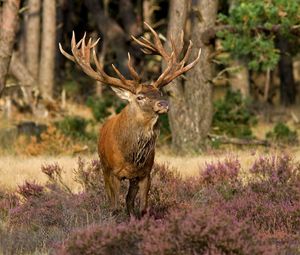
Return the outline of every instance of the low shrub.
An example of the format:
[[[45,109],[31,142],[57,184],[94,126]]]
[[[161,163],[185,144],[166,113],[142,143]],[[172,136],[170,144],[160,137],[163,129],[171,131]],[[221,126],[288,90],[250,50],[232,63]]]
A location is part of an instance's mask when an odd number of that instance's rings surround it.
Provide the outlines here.
[[[219,100],[215,101],[214,106],[214,112],[212,124],[214,133],[227,135],[231,137],[246,138],[251,138],[252,136],[251,126],[255,124],[256,120],[255,115],[253,111],[251,111],[251,104],[249,100],[243,99],[241,93],[228,90],[223,100]]]
[[[72,154],[72,147],[74,144],[71,138],[64,135],[54,126],[49,126],[46,131],[41,134],[40,139],[38,139],[35,137],[30,137],[20,136],[17,141],[15,146],[18,154],[25,155],[34,156],[46,154],[47,155],[68,154]]]
[[[22,185],[20,185],[17,191],[18,198],[15,203],[12,200],[12,195],[3,195],[3,199],[0,199],[0,209],[6,216],[7,226],[9,233],[4,239],[4,243],[0,250],[4,249],[10,254],[31,253],[37,250],[40,251],[46,248],[48,249],[61,240],[66,238],[73,229],[109,220],[110,218],[107,201],[103,185],[97,194],[88,190],[74,194],[71,191],[63,181],[62,176],[62,169],[57,163],[44,165],[41,168],[42,172],[47,175],[48,179],[47,183],[43,186],[36,183],[27,181]],[[78,168],[85,172],[92,168],[89,166],[98,167],[94,161],[87,165],[80,159]]]
[[[11,209],[19,205],[19,199],[15,194],[5,191],[0,190],[0,219],[6,219],[10,210]]]
[[[18,138],[14,145],[16,154],[32,156],[45,155],[71,155],[77,153],[89,151],[89,150],[94,151],[96,145],[95,141],[97,137],[91,133],[85,132],[80,138],[76,139],[70,135],[66,135],[58,128],[54,125],[50,125],[40,136],[40,138],[33,136],[32,137],[22,136],[18,137]],[[78,130],[78,137],[80,133]]]
[[[62,255],[93,254],[97,255],[106,254],[143,254],[147,255],[156,254],[212,254],[267,254],[266,251],[271,252],[271,246],[266,247],[260,242],[257,234],[254,229],[242,222],[235,222],[229,215],[211,210],[205,209],[192,209],[188,211],[175,211],[171,212],[165,221],[158,221],[151,218],[144,218],[141,220],[131,220],[129,224],[125,223],[117,225],[93,226],[75,233],[66,241],[60,251],[56,253]]]
[[[295,144],[294,145],[298,143],[298,138],[297,131],[294,130],[294,131],[289,128],[288,126],[281,122],[279,122],[274,126],[273,130],[268,132],[266,135],[266,139],[270,140],[277,143],[291,144]]]
[[[86,127],[87,129],[88,122],[86,119],[76,116],[67,116],[62,120],[57,122],[56,125],[56,126],[62,133],[63,134],[67,136],[71,136],[73,138],[88,138],[88,134],[86,131]]]
[[[238,178],[241,166],[239,161],[236,159],[228,158],[223,161],[224,162],[219,161],[216,163],[206,163],[206,166],[204,170],[200,171],[201,181],[208,185],[220,183],[222,184],[227,183],[235,184],[240,182]]]
[[[89,97],[86,102],[87,106],[91,108],[93,115],[96,120],[101,122],[106,118],[112,114],[114,112],[118,113],[124,108],[126,104],[122,101],[116,97],[111,95],[110,93],[106,94],[105,94],[100,98]]]
[[[151,188],[149,194],[150,214],[157,218],[162,218],[166,216],[170,209],[177,207],[181,202],[181,201],[178,195],[178,188],[180,188],[180,184],[182,183],[182,179],[178,173],[173,169],[171,169],[168,165],[164,164],[161,165],[155,164],[152,171],[151,178],[152,176],[151,183]]]
[[[87,162],[79,158],[75,171],[76,181],[82,185],[82,191],[74,194],[65,185],[61,176],[62,168],[57,164],[42,165],[42,171],[49,177],[45,186],[32,182],[26,182],[18,188],[17,193],[0,192],[0,210],[4,224],[0,224],[0,249],[10,254],[25,254],[37,252],[64,254],[207,254],[298,254],[300,245],[300,164],[287,155],[259,157],[249,169],[249,177],[246,182],[242,182],[239,175],[241,168],[239,161],[233,157],[214,163],[208,163],[197,177],[184,179],[166,164],[162,165],[156,164],[152,172],[152,183],[149,195],[149,211],[141,220],[125,217],[125,211],[114,217],[111,214],[105,192],[101,171],[101,163],[97,160]],[[124,185],[121,191],[123,207],[127,190]]]

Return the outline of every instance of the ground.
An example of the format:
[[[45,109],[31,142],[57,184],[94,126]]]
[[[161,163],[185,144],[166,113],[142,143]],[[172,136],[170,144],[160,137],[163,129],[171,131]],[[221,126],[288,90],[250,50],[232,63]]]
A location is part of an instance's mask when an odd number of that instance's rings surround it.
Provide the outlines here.
[[[39,156],[35,157],[19,156],[0,156],[0,186],[12,191],[19,185],[23,184],[25,180],[32,181],[42,184],[47,180],[47,176],[40,170],[42,165],[44,164],[57,162],[64,169],[64,181],[73,191],[78,191],[79,187],[78,184],[74,180],[74,173],[73,171],[77,164],[78,157],[64,156]],[[211,153],[207,153],[202,155],[181,157],[159,151],[157,152],[156,159],[156,163],[166,163],[171,166],[171,168],[179,172],[184,177],[196,176],[206,163],[216,162],[225,158],[238,158],[243,169],[249,169],[249,167],[258,156],[269,155],[273,155],[285,153],[291,154],[296,160],[300,160],[300,148],[296,147],[292,149],[276,149],[268,151],[262,149],[242,150],[235,150],[219,151]],[[96,159],[98,155],[93,155],[85,156],[81,157],[86,160]]]

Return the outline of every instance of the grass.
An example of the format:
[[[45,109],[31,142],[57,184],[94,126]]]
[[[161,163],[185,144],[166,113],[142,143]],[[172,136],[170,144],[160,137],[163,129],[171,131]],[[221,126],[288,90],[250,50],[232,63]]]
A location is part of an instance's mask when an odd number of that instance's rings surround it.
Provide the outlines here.
[[[29,157],[23,156],[0,156],[0,186],[6,190],[14,190],[19,185],[23,184],[26,180],[31,181],[35,181],[38,183],[43,184],[47,181],[47,177],[41,171],[41,165],[49,163],[53,163],[57,162],[63,169],[63,177],[64,181],[73,191],[77,192],[80,188],[78,184],[74,180],[74,173],[73,171],[77,164],[78,157],[74,156],[58,156],[54,157],[46,156]],[[156,156],[156,163],[167,163],[171,169],[176,169],[180,174],[184,178],[195,176],[199,174],[199,169],[202,169],[206,163],[211,163],[231,157],[238,158],[241,164],[241,169],[248,169],[258,155],[279,154],[283,152],[279,151],[266,152],[258,151],[228,151],[216,154],[207,154],[196,156],[181,157],[168,154],[159,151]],[[296,158],[294,159],[300,160],[300,151],[299,149],[291,153]],[[96,154],[95,155],[83,156],[83,159],[88,160],[99,157]]]

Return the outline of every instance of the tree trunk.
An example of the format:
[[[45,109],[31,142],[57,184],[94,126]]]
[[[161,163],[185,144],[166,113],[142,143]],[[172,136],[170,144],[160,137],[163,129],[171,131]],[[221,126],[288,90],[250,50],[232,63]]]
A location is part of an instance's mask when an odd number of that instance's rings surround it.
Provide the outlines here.
[[[107,44],[111,46],[116,54],[116,58],[118,62],[118,68],[125,76],[128,72],[127,65],[127,53],[128,49],[126,43],[129,38],[129,34],[128,37],[124,32],[122,28],[111,18],[107,15],[101,7],[99,1],[95,0],[85,0],[84,2],[86,6],[91,13],[93,15],[99,30],[103,35],[103,40],[107,40]]]
[[[280,99],[282,104],[286,106],[294,104],[296,99],[296,86],[293,73],[293,64],[292,57],[290,51],[290,44],[287,38],[282,37],[284,36],[279,36],[277,43],[277,47],[279,48],[280,52],[279,68],[280,84]]]
[[[42,33],[41,56],[40,62],[39,79],[40,88],[42,95],[46,98],[53,98],[54,87],[55,63],[55,57],[57,48],[56,41],[56,0],[44,0],[43,5],[43,12]]]
[[[204,44],[202,40],[202,33],[209,28],[214,26],[216,20],[218,4],[218,0],[197,0],[193,9],[197,12],[192,22],[192,30],[191,39],[194,45],[194,50],[191,55],[191,60],[196,58],[197,50],[202,47],[202,55],[198,64],[190,71],[186,74],[186,80],[180,78],[173,82],[168,88],[171,95],[170,100],[170,111],[169,115],[172,134],[172,144],[175,151],[182,153],[187,153],[193,151],[199,151],[205,143],[206,138],[211,125],[212,117],[212,85],[210,82],[212,79],[212,65],[210,60],[210,56],[213,50],[211,45]],[[185,23],[187,10],[187,1],[173,0],[170,5],[170,12],[168,34],[168,39],[172,35],[178,35],[183,28]]]
[[[233,72],[231,72],[229,77],[231,89],[234,91],[239,91],[244,99],[250,96],[250,91],[249,76],[249,72],[247,66],[241,61],[237,60],[233,60],[231,63],[231,65],[234,69],[236,68],[237,70]]]
[[[134,13],[134,8],[132,2],[127,0],[120,0],[119,2],[120,14],[123,25],[127,34],[136,36],[139,32],[140,33],[137,20],[137,16],[139,16]]]
[[[20,6],[20,0],[6,0],[3,4],[0,23],[0,97],[5,85],[6,78],[8,71],[13,49],[18,22],[18,13]]]
[[[155,9],[155,5],[156,3],[152,0],[144,0],[143,3],[143,17],[144,21],[151,25],[152,25],[153,18],[153,14]]]
[[[231,89],[234,91],[240,91],[241,94],[243,98],[246,98],[250,96],[250,86],[249,75],[249,71],[246,65],[243,61],[238,60],[234,60],[231,62],[231,66],[235,68],[236,66],[238,70],[235,72],[230,73],[230,77],[229,77]],[[237,4],[236,0],[230,0],[228,1],[229,7],[229,11],[233,9]]]
[[[29,71],[25,65],[19,59],[17,54],[15,53],[13,53],[9,70],[12,75],[19,81],[21,85],[27,88],[28,93],[34,89],[37,88],[37,82],[35,78]]]
[[[28,0],[28,15],[26,23],[26,61],[27,67],[28,69],[35,78],[38,78],[39,64],[40,41],[40,11],[41,5],[40,0]]]
[[[16,78],[20,84],[21,89],[23,93],[24,102],[31,111],[33,114],[34,112],[35,106],[34,102],[35,98],[35,94],[38,92],[37,88],[38,86],[37,81],[28,70],[27,68],[21,60],[16,52],[14,52],[12,56],[10,65],[9,70],[10,74]]]

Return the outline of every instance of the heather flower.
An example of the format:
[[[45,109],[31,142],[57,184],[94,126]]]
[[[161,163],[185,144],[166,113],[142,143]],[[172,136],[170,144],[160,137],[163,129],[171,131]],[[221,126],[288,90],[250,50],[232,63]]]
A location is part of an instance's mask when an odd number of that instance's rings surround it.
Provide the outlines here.
[[[238,181],[238,177],[239,173],[241,167],[239,162],[238,159],[234,159],[228,158],[222,162],[218,161],[218,163],[206,163],[205,169],[204,170],[200,172],[200,174],[202,181],[206,184],[214,184],[227,182],[229,183],[233,183]]]
[[[18,188],[18,193],[26,199],[28,199],[32,197],[40,197],[43,193],[44,187],[40,185],[33,182],[32,182],[24,181],[26,182],[22,185],[19,185]]]

